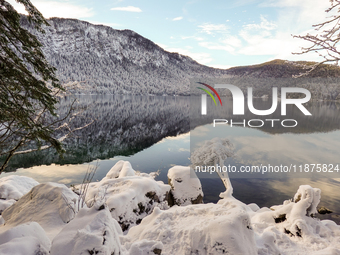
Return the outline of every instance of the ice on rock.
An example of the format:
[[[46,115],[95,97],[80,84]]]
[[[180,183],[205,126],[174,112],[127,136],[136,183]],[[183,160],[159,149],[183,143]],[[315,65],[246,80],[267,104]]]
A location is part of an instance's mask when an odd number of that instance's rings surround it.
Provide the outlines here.
[[[169,206],[176,205],[183,205],[196,204],[203,203],[203,193],[201,184],[195,173],[192,168],[183,166],[175,166],[170,168],[167,175],[168,177],[168,182],[171,188],[169,199]]]
[[[51,255],[64,255],[68,254],[72,255],[91,254],[122,254],[122,248],[120,244],[119,235],[122,235],[122,231],[117,221],[112,218],[108,209],[103,205],[98,211],[95,207],[89,208],[91,209],[85,208],[81,209],[73,220],[63,228],[61,232],[53,239],[51,250]]]
[[[22,197],[14,204],[3,212],[2,215],[7,225],[13,226],[17,226],[24,223],[34,221],[39,223],[51,239],[60,231],[63,226],[74,218],[76,206],[75,206],[78,196],[63,184],[51,183],[36,185],[32,190]]]
[[[163,211],[156,207],[152,214],[144,218],[140,225],[131,228],[123,242],[127,248],[134,243],[140,241],[158,241],[163,243],[162,255],[185,254],[210,254],[257,255],[257,249],[255,243],[254,233],[250,225],[250,219],[247,213],[247,209],[245,205],[235,199],[232,198],[228,199],[224,199],[223,204],[204,204],[190,205],[182,207],[174,206],[167,210]]]
[[[48,255],[51,245],[50,239],[47,236],[44,230],[38,223],[34,222],[29,222],[14,227],[10,226],[2,226],[0,229],[0,255],[36,255],[38,254],[43,255]]]
[[[12,205],[35,186],[39,184],[38,182],[33,179],[29,177],[12,175],[6,177],[0,178],[0,215],[4,210]]]
[[[139,223],[146,216],[151,213],[155,207],[159,207],[162,209],[167,209],[168,205],[167,200],[170,189],[169,185],[165,184],[161,181],[155,181],[152,174],[143,174],[137,175],[128,161],[119,161],[100,182],[90,183],[85,199],[87,206],[91,207],[97,203],[101,204],[106,203],[110,211],[113,218],[118,221],[123,231],[127,231],[131,227]]]

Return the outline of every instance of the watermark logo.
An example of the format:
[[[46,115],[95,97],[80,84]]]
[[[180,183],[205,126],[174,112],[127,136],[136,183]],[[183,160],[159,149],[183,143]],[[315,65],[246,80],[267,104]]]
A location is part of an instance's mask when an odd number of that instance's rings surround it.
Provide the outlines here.
[[[307,89],[294,87],[281,87],[281,115],[286,115],[286,108],[288,104],[293,104],[301,110],[304,115],[312,115],[302,104],[308,102],[311,98],[311,93]],[[220,97],[214,88],[222,88],[227,89],[231,92],[233,100],[233,115],[244,115],[244,106],[245,98],[243,93],[241,89],[234,85],[228,84],[215,84],[213,89],[213,87],[203,83],[199,83],[206,86],[212,90],[217,96],[222,106],[222,102]],[[276,87],[272,87],[272,105],[270,109],[266,110],[259,110],[254,108],[253,101],[253,90],[249,86],[248,90],[247,99],[248,107],[251,113],[259,116],[263,116],[272,114],[277,108],[278,102],[278,91]],[[206,116],[207,112],[207,105],[206,94],[202,94],[201,101],[201,114]],[[305,98],[300,98],[288,99],[287,96],[288,93],[300,93],[305,94]],[[216,101],[211,93],[205,89],[198,87],[196,87],[206,92],[214,101],[217,106]]]
[[[201,113],[202,115],[206,115],[207,113],[207,96],[206,94],[202,94],[201,97]],[[211,90],[217,97],[218,98],[221,105],[222,107],[222,101],[219,95],[215,89],[211,86],[207,84],[199,82],[197,82],[197,83],[205,86]],[[211,93],[211,92],[206,89],[200,87],[196,87],[201,90],[202,90],[208,94],[213,100],[216,106],[218,106],[217,105],[216,101],[214,97]]]
[[[278,98],[278,87],[272,87],[272,103],[270,109],[263,110],[255,109],[253,101],[253,89],[249,86],[247,89],[247,105],[250,112],[255,115],[260,116],[265,116],[273,114],[277,109],[279,100],[281,103],[281,116],[287,115],[287,105],[294,105],[306,116],[311,116],[312,114],[302,105],[311,99],[311,94],[309,90],[303,88],[293,87],[281,87],[281,91],[280,98]],[[200,84],[208,88],[216,95],[222,107],[222,101],[220,96],[215,89],[228,89],[231,93],[232,99],[233,115],[245,115],[245,96],[242,90],[237,86],[230,84],[215,84],[214,87],[204,83],[198,82]],[[275,122],[279,121],[282,127],[295,127],[299,123],[294,119],[264,119],[266,120],[258,119],[251,119],[247,121],[244,118],[242,122],[236,122],[231,119],[230,120],[224,119],[213,119],[213,126],[220,124],[230,124],[231,128],[234,125],[239,125],[253,127],[264,127],[265,122],[269,122],[273,128]],[[211,92],[206,89],[197,86],[198,89],[203,90],[206,94],[201,94],[201,115],[207,115],[207,93],[213,100],[217,107],[217,103]],[[287,94],[294,93],[304,94],[305,97],[301,98],[287,98]],[[287,123],[294,123],[289,126]],[[257,125],[253,124],[257,122]]]

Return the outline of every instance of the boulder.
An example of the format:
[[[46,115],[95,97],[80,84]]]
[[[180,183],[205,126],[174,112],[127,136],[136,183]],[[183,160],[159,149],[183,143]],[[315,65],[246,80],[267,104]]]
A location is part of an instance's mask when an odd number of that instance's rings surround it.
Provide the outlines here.
[[[2,226],[0,229],[0,254],[5,255],[23,254],[28,255],[48,255],[50,249],[51,243],[44,230],[38,223],[34,222],[31,222],[12,227],[13,226]]]
[[[94,254],[122,254],[122,249],[120,244],[119,235],[123,235],[119,225],[116,220],[113,219],[108,209],[104,205],[98,208],[93,207],[89,209],[87,208],[80,209],[76,217],[68,224],[60,232],[53,240],[51,250],[51,255],[63,255],[67,254],[71,255]]]
[[[182,206],[174,206],[165,211],[155,208],[152,214],[144,218],[140,225],[131,228],[124,241],[126,248],[136,242],[157,241],[163,243],[162,255],[183,254],[210,254],[257,255],[257,248],[255,242],[254,233],[250,225],[250,219],[245,205],[235,199],[225,199],[222,204],[202,204]]]
[[[60,231],[62,227],[73,219],[76,213],[76,202],[79,197],[63,184],[53,183],[48,183],[35,186],[32,190],[22,197],[14,204],[3,212],[2,215],[6,223],[6,225],[17,226],[21,224],[33,221],[38,222],[42,228],[46,231],[48,235],[51,239]]]
[[[119,161],[100,182],[96,182],[90,183],[85,198],[86,203],[89,208],[97,204],[101,205],[106,203],[113,218],[118,221],[123,231],[127,231],[131,227],[140,223],[143,218],[152,212],[152,210],[156,207],[167,210],[168,206],[167,200],[170,189],[170,186],[165,184],[161,181],[154,181],[154,174],[138,173],[133,170],[129,162]],[[75,188],[79,188],[77,185]]]
[[[190,167],[180,166],[175,166],[170,168],[168,172],[168,182],[171,187],[168,203],[169,203],[169,206],[178,205],[183,205],[198,204],[203,203],[203,193],[201,184],[194,171]]]
[[[0,216],[4,210],[9,207],[22,197],[24,195],[30,191],[33,187],[39,184],[38,182],[33,179],[29,177],[23,176],[12,175],[6,177],[0,178]]]

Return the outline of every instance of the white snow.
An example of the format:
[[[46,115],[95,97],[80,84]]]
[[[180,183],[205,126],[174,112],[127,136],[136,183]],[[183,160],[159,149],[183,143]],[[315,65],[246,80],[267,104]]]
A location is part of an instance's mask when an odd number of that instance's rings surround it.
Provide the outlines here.
[[[38,254],[45,255],[49,254],[51,243],[45,232],[38,223],[34,222],[29,222],[14,227],[7,225],[0,227],[0,255],[34,255]]]
[[[285,201],[280,205],[260,208],[254,203],[247,205],[230,196],[226,196],[215,204],[188,204],[187,199],[202,194],[199,179],[190,178],[190,167],[176,166],[170,169],[168,174],[170,181],[177,180],[172,189],[176,197],[183,200],[182,206],[173,205],[170,209],[166,201],[171,186],[154,180],[155,174],[141,173],[134,171],[130,163],[125,161],[119,161],[100,182],[90,183],[85,203],[92,208],[82,208],[77,212],[78,196],[63,184],[48,183],[35,186],[10,207],[5,210],[0,218],[0,254],[9,255],[21,255],[108,254],[134,255],[171,254],[190,254],[277,255],[281,254],[298,255],[327,255],[340,254],[340,226],[333,221],[314,218],[317,213],[316,209],[321,198],[321,190],[307,185],[300,186],[293,199]],[[27,183],[21,185],[27,189],[16,188],[15,177],[2,181],[7,200],[16,198],[27,191],[28,187],[36,183],[26,178]]]
[[[133,176],[135,175],[135,171],[133,170],[131,165],[130,162],[126,161],[120,160],[112,167],[108,173],[107,172],[106,178],[111,179],[115,178],[119,178],[129,176]]]
[[[142,218],[151,213],[154,207],[158,206],[163,209],[167,209],[168,205],[166,201],[170,186],[165,184],[161,181],[154,181],[154,174],[144,174],[136,175],[136,172],[132,168],[130,163],[126,161],[119,161],[111,169],[106,176],[99,182],[90,183],[85,199],[87,206],[91,207],[96,203],[100,205],[105,202],[106,202],[113,218],[118,221],[124,231],[128,230],[132,226],[138,224]]]
[[[203,196],[202,186],[200,182],[192,168],[188,167],[180,166],[175,166],[170,168],[168,172],[168,180],[171,187],[171,192],[174,198],[174,204],[179,205],[187,205],[200,202],[197,200],[202,200]]]
[[[122,249],[120,244],[119,235],[122,235],[122,231],[117,221],[112,218],[108,209],[103,206],[101,210],[97,210],[94,206],[90,209],[84,208],[80,210],[75,218],[68,224],[61,231],[53,240],[51,250],[51,255],[64,255],[68,254],[72,255],[89,254],[120,254]]]
[[[22,197],[24,195],[28,192],[35,186],[39,184],[38,182],[33,179],[29,177],[23,176],[18,176],[12,175],[6,177],[0,178],[0,214],[7,208],[9,207]]]
[[[22,197],[14,204],[3,212],[2,215],[5,221],[6,226],[17,226],[24,223],[33,221],[39,223],[43,229],[47,232],[48,236],[52,239],[62,228],[65,225],[74,218],[75,214],[76,206],[75,206],[78,196],[63,184],[51,183],[36,185],[31,191]]]
[[[308,185],[301,185],[294,197],[294,201],[289,200],[278,206],[272,206],[270,211],[263,208],[252,215],[251,222],[257,236],[257,244],[259,248],[259,254],[279,254],[278,251],[290,254],[340,254],[340,227],[333,222],[328,220],[321,221],[315,218],[309,217],[317,212],[316,207],[320,200],[320,195],[321,191]],[[328,248],[331,247],[339,250],[334,253],[327,253],[333,250]]]
[[[126,240],[126,248],[131,243],[144,240],[150,241],[152,240],[162,242],[164,246],[162,252],[163,255],[172,254],[242,254],[253,255],[257,254],[257,250],[253,230],[251,229],[249,216],[246,211],[246,206],[235,199],[231,198],[219,205],[209,204],[190,205],[183,207],[173,206],[168,210],[162,211],[158,208],[155,208],[152,214],[143,219],[141,224],[130,229]]]

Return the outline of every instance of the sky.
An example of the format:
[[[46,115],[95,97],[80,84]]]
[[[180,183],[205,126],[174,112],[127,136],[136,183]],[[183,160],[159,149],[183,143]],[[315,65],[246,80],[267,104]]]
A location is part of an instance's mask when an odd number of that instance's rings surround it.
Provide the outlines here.
[[[170,1],[146,0],[36,0],[30,0],[46,18],[54,17],[75,18],[93,23],[106,25],[116,29],[130,29],[149,39],[168,51],[178,53],[189,56],[201,64],[218,68],[227,68],[235,66],[258,64],[275,59],[319,61],[317,54],[299,55],[293,55],[292,52],[299,52],[301,47],[310,45],[302,39],[295,38],[291,35],[303,35],[314,32],[312,25],[326,20],[327,15],[325,11],[331,4],[326,0],[191,0],[187,1],[174,0]],[[12,0],[7,0],[20,12],[24,12],[24,8]]]

